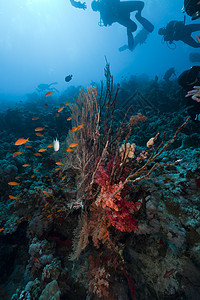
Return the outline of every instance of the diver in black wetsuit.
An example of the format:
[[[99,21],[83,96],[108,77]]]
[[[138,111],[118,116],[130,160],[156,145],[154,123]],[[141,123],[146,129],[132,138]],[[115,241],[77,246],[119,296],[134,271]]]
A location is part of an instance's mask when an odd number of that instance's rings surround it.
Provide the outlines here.
[[[200,24],[191,24],[185,25],[185,22],[181,21],[170,21],[165,28],[160,28],[158,32],[158,34],[163,35],[164,39],[164,41],[168,41],[170,45],[171,43],[172,45],[173,41],[182,41],[190,46],[194,48],[199,48],[200,46],[200,44],[193,39],[191,35],[193,32],[200,31]]]
[[[187,100],[186,104],[188,108],[188,113],[193,121],[200,121],[200,66],[194,66],[190,69],[185,71],[179,76],[178,81],[179,85],[183,87],[187,92],[186,96]]]
[[[148,20],[141,16],[141,13],[144,7],[144,2],[140,1],[126,1],[120,2],[120,0],[101,0],[97,1],[93,1],[91,4],[92,9],[95,11],[99,11],[100,13],[101,20],[103,21],[104,26],[111,25],[115,22],[116,22],[127,28],[128,44],[128,48],[132,51],[134,47],[134,41],[133,37],[132,32],[136,31],[137,27],[136,23],[130,19],[130,15],[132,11],[137,11],[135,17],[137,20],[147,31],[152,32],[154,28],[153,24],[151,24]]]

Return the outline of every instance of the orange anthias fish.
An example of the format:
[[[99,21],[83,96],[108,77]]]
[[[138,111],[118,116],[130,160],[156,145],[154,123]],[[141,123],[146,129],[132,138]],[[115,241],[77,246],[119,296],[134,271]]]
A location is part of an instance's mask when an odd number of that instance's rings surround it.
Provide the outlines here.
[[[43,137],[43,135],[39,132],[34,133],[38,136]]]
[[[58,112],[60,112],[64,109],[64,105],[62,108],[61,106],[58,110]]]
[[[53,214],[49,214],[46,218],[49,218],[53,216]]]
[[[15,157],[22,154],[23,152],[22,150],[21,152],[17,152],[13,153],[13,157]]]
[[[42,131],[46,128],[38,127],[34,130],[37,131],[35,132]]]
[[[77,126],[77,130],[81,130],[79,129],[83,128],[84,124],[80,124],[82,125]]]
[[[26,167],[32,166],[29,164],[24,164],[21,166]]]
[[[30,139],[28,138],[29,139],[20,138],[15,142],[15,145],[20,145],[24,144],[31,141],[28,140]]]
[[[42,156],[42,154],[40,153],[34,153],[35,156]]]
[[[166,271],[166,272],[163,277],[164,278],[169,278],[171,275],[175,270],[173,267],[170,271]]]
[[[71,132],[76,132],[78,130],[77,127],[72,127]]]
[[[43,152],[48,150],[44,148],[43,148],[42,148],[37,151],[39,152]]]
[[[49,195],[46,191],[42,191],[43,193],[44,195],[45,193],[45,196],[49,197]]]
[[[67,122],[68,121],[72,120],[72,116],[71,116],[67,118]]]
[[[18,197],[10,195],[9,194],[9,198],[12,199],[17,199]]]
[[[65,151],[68,152],[72,152],[74,150],[70,148],[66,148]]]
[[[78,143],[72,143],[68,146],[70,147],[74,147],[78,146]]]
[[[0,228],[0,232],[1,232],[5,229],[4,228],[5,227]]]
[[[32,120],[38,120],[40,118],[38,117],[33,117]]]
[[[50,144],[46,147],[48,148],[52,148],[53,146],[53,144]]]
[[[16,186],[20,184],[21,183],[13,182],[8,182],[9,185]]]
[[[54,195],[47,192],[44,190],[42,191],[46,196],[51,197]]]
[[[45,95],[45,97],[48,97],[52,95],[53,91],[49,91],[51,92],[47,92]]]
[[[56,165],[65,165],[61,162],[56,162]]]
[[[66,102],[65,105],[66,106],[70,104],[70,102]]]
[[[32,148],[32,146],[31,145],[27,145],[24,147],[28,148]]]

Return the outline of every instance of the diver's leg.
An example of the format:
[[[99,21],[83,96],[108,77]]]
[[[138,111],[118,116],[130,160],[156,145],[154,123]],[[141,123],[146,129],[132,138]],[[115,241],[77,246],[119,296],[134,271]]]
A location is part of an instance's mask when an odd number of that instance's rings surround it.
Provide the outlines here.
[[[191,34],[196,31],[200,31],[200,24],[187,24],[189,25],[185,25],[186,32],[187,31],[191,32],[189,33]]]
[[[128,30],[128,27],[130,31],[133,32],[137,30],[137,26],[135,22],[131,20],[129,16],[125,17],[127,18],[118,18],[117,22],[121,25],[127,28]]]
[[[118,23],[123,26],[127,28],[128,45],[129,50],[133,51],[134,45],[134,39],[132,33],[133,32],[137,30],[137,26],[135,22],[133,22],[130,18],[126,17],[128,18],[122,18],[118,19]]]
[[[149,21],[145,18],[141,16],[141,12],[137,12],[135,16],[139,23],[141,23],[141,24],[147,31],[152,32],[154,29],[154,25]]]
[[[150,22],[145,18],[141,16],[142,11],[144,7],[144,2],[142,1],[123,1],[125,2],[120,2],[121,9],[121,13],[126,12],[130,13],[134,11],[138,11],[137,12],[135,16],[136,18],[147,31],[152,32],[154,29],[154,27],[152,23]]]
[[[200,46],[200,44],[194,40],[191,36],[187,35],[184,36],[180,39],[186,44],[194,48],[199,48]],[[193,24],[196,25],[198,24]]]
[[[192,35],[192,33],[199,31],[200,33],[200,25],[199,23],[197,24],[191,24],[185,25],[185,29],[184,32],[185,32],[184,36],[180,39],[189,45],[195,48],[199,48],[200,46],[199,42],[195,40],[194,39],[191,35]]]
[[[142,25],[147,31],[151,32],[154,30],[154,26],[145,18],[141,16],[142,11],[144,7],[144,2],[142,1],[122,1],[124,2],[120,2],[120,16],[121,14],[122,18],[125,18],[126,15],[129,14],[134,11],[137,11],[135,18],[136,16],[136,18]]]
[[[133,51],[134,47],[134,40],[132,32],[129,28],[127,28],[127,32],[128,42],[128,47],[130,51]]]

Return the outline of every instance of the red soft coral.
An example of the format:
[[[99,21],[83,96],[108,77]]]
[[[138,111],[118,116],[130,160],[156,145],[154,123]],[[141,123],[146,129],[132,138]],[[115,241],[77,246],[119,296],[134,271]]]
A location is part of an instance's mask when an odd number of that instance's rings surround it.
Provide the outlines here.
[[[124,208],[123,209],[123,210],[113,213],[112,211],[106,210],[107,216],[111,224],[115,227],[121,231],[128,232],[135,231],[133,230],[138,230],[137,221],[130,213],[128,209]]]
[[[121,201],[121,197],[120,193],[121,192],[116,193],[119,188],[121,187],[122,182],[121,182],[118,184],[116,184],[110,185],[109,181],[105,181],[105,186],[102,186],[101,191],[98,197],[97,198],[96,202],[95,202],[97,206],[101,205],[104,208],[108,207],[114,210],[114,211],[118,211],[119,209],[117,204],[115,204],[119,201]],[[116,194],[114,197],[115,192]]]
[[[103,166],[99,166],[97,171],[96,174],[95,178],[95,182],[101,186],[101,187],[105,186],[108,181],[109,183],[109,175],[106,171]]]
[[[141,202],[136,202],[134,203],[125,199],[121,199],[121,200],[118,204],[117,202],[118,209],[117,213],[115,210],[115,212],[108,210],[106,210],[107,216],[112,225],[114,226],[121,231],[123,231],[130,232],[134,230],[138,230],[137,221],[133,216],[132,214],[137,211],[138,211],[141,206]]]
[[[132,215],[134,212],[139,210],[141,203],[136,201],[136,203],[129,201],[122,197],[123,191],[116,192],[122,187],[122,181],[115,183],[111,184],[109,180],[109,173],[112,168],[113,160],[108,163],[107,167],[100,166],[96,175],[95,182],[101,186],[101,190],[99,195],[95,203],[98,206],[102,206],[103,209],[106,209],[106,213],[109,220],[111,224],[121,231],[130,232],[134,230],[138,230],[137,224],[137,220]],[[129,188],[127,185],[127,191]]]

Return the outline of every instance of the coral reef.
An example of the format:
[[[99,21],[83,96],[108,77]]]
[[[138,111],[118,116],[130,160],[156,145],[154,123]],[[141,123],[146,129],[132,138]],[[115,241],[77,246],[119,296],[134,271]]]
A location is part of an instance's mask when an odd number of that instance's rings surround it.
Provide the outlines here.
[[[172,68],[164,81],[142,79],[133,76],[119,86],[114,84],[108,63],[105,68],[106,86],[92,86],[86,89],[72,88],[59,97],[52,95],[49,105],[45,107],[40,100],[49,89],[49,85],[41,85],[36,93],[27,95],[27,102],[23,106],[1,113],[0,135],[2,142],[0,149],[1,158],[0,179],[0,215],[1,279],[0,296],[2,300],[13,299],[77,299],[152,299],[200,299],[199,271],[200,255],[200,218],[199,203],[200,195],[199,144],[200,136],[199,127],[188,118],[182,101],[183,95],[172,78]],[[54,152],[52,142],[58,132],[61,150]],[[19,146],[15,145],[16,140],[23,136],[31,141]],[[35,128],[42,129],[40,134]]]

